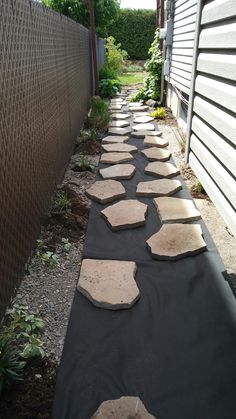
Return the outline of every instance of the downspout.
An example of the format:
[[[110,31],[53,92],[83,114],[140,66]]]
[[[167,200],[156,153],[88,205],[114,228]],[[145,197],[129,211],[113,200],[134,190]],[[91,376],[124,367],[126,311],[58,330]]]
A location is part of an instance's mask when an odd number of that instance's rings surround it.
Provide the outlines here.
[[[161,87],[160,104],[164,103],[163,102],[164,96],[164,89],[165,81],[164,70],[165,52],[165,45],[164,40],[160,40],[160,47],[162,51],[163,62],[162,63],[161,83]],[[159,28],[163,28],[164,26],[164,0],[159,0],[158,7],[159,24]]]

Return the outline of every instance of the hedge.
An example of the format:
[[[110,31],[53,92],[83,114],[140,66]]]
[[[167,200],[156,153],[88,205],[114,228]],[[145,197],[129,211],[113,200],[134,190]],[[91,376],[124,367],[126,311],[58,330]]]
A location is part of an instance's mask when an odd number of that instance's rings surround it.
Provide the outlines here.
[[[154,37],[156,26],[156,12],[153,10],[135,9],[121,9],[118,16],[116,20],[109,29],[109,33],[116,39],[116,41],[122,44],[122,49],[125,49],[128,53],[130,59],[135,59],[146,60],[148,51],[150,47]]]

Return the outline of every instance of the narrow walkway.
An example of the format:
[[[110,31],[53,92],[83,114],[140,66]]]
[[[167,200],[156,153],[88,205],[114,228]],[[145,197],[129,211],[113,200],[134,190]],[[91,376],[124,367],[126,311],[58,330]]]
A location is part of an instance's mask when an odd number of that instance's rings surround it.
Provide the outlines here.
[[[156,126],[141,126],[142,123],[153,124],[148,114],[148,109],[127,105],[115,100],[111,103],[112,111],[123,114],[114,116],[108,136],[103,141],[104,153],[99,164],[100,174],[97,183],[87,192],[93,200],[85,243],[81,273],[73,304],[58,380],[54,413],[55,419],[89,419],[104,401],[118,399],[123,396],[136,396],[141,399],[149,413],[158,419],[234,419],[235,373],[235,350],[236,346],[234,297],[223,277],[224,267],[209,234],[196,209],[192,204],[191,197],[170,158],[170,153]],[[102,265],[104,261],[126,261],[127,266]],[[108,285],[114,287],[114,279],[120,282],[115,293],[108,292]],[[100,292],[101,280],[105,281],[105,288]],[[126,165],[125,175],[119,164]],[[177,252],[175,247],[177,242],[182,246]],[[110,166],[109,161],[113,164],[117,162],[120,166]],[[149,131],[140,134],[140,129]],[[108,180],[109,189],[104,188]],[[92,285],[95,277],[96,289]]]

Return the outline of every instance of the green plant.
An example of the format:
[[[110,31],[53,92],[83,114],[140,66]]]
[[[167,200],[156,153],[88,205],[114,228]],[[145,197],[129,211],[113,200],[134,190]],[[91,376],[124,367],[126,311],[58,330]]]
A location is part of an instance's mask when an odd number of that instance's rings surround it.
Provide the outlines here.
[[[151,115],[153,117],[156,119],[164,119],[166,116],[166,112],[165,108],[161,107],[159,107],[159,108],[152,112]]]
[[[9,389],[14,382],[22,381],[23,370],[26,363],[20,359],[20,356],[18,352],[12,345],[10,341],[6,340],[1,333],[0,340],[0,394],[5,390]]]
[[[86,155],[81,155],[80,159],[74,162],[72,166],[72,170],[76,171],[77,172],[89,171],[92,172],[95,168],[95,167],[94,163],[90,160],[89,159]]]
[[[45,357],[45,352],[43,348],[43,344],[41,340],[35,335],[30,335],[28,341],[24,346],[23,349],[20,353],[20,356],[23,358],[28,359],[34,357],[41,357],[41,358]]]
[[[91,106],[88,119],[88,122],[91,127],[97,130],[106,130],[111,119],[108,103],[99,97],[98,96],[94,96],[91,100]]]
[[[206,192],[201,183],[198,179],[195,184],[192,188],[192,192],[194,192],[200,194],[206,194]]]
[[[143,67],[138,65],[132,64],[130,64],[126,63],[126,64],[123,68],[123,72],[141,72],[143,71]]]
[[[52,206],[52,211],[55,212],[63,212],[68,210],[71,206],[70,200],[68,198],[66,194],[63,190],[61,190],[57,192],[54,198],[54,200]]]
[[[97,138],[97,134],[98,136],[97,130],[95,128],[92,128],[88,129],[82,129],[80,132],[80,138],[84,141],[90,140],[95,141]]]
[[[100,79],[114,79],[116,78],[122,73],[125,62],[125,61],[128,57],[128,55],[126,51],[121,48],[121,44],[120,43],[116,44],[115,42],[115,38],[111,36],[106,39],[106,43],[105,47],[106,51],[105,62],[101,69],[100,70]]]
[[[99,88],[101,97],[106,98],[111,98],[117,95],[117,93],[121,91],[121,82],[118,80],[104,79],[100,81]]]
[[[143,101],[147,100],[147,97],[145,93],[144,88],[141,88],[130,100],[130,102],[136,102]]]
[[[68,238],[62,238],[61,241],[63,243],[63,247],[64,251],[69,252],[72,246],[72,244],[70,243]]]
[[[39,259],[42,263],[44,265],[49,265],[51,267],[55,267],[59,265],[59,257],[54,253],[50,251],[46,251],[46,252],[41,253],[37,255]]]

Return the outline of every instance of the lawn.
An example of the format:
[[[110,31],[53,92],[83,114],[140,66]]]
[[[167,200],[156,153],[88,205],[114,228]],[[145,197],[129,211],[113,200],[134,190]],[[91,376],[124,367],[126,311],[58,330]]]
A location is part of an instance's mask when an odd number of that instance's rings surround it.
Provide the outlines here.
[[[143,79],[146,77],[147,73],[145,72],[126,72],[128,73],[123,73],[119,78],[121,81],[123,85],[128,85],[139,84],[143,83]]]

